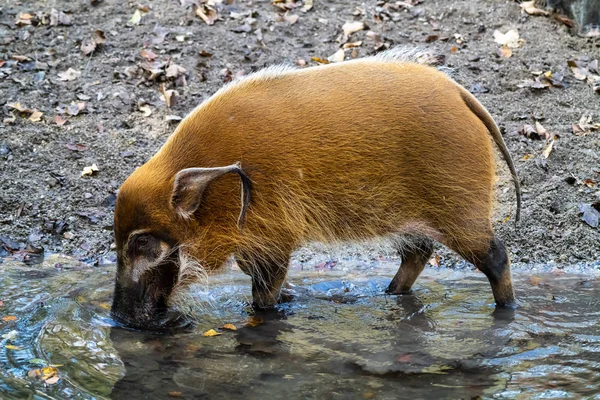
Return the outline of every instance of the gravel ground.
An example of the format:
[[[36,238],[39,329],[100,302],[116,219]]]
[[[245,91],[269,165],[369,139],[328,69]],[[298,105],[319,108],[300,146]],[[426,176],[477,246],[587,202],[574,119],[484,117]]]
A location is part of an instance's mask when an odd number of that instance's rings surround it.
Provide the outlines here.
[[[457,81],[475,93],[500,125],[517,166],[523,188],[523,216],[517,229],[508,217],[514,213],[514,190],[507,170],[500,161],[496,230],[518,265],[580,265],[597,269],[600,258],[600,230],[592,226],[600,208],[600,133],[580,123],[582,132],[573,133],[582,116],[591,116],[590,124],[600,122],[600,95],[593,90],[593,81],[599,73],[600,40],[578,38],[556,18],[526,15],[516,2],[495,0],[482,1],[432,0],[400,2],[390,1],[315,1],[309,11],[309,2],[229,1],[200,9],[212,25],[202,21],[191,2],[170,0],[137,2],[111,0],[41,1],[20,2],[1,0],[0,13],[0,255],[35,261],[39,252],[67,254],[92,264],[114,261],[111,250],[114,194],[125,178],[155,152],[175,128],[177,120],[231,79],[273,64],[315,65],[313,58],[326,59],[337,52],[345,41],[356,46],[345,51],[346,59],[370,55],[390,46],[408,44],[430,47],[443,54]],[[334,257],[377,259],[391,251],[376,243],[365,246],[349,245],[333,250],[316,245],[297,252],[296,261],[315,262]],[[505,32],[516,29],[521,39],[510,56],[494,40],[494,31]],[[343,25],[349,21],[364,21],[365,28],[343,38]],[[443,265],[454,265],[457,258],[442,248],[437,252]],[[160,89],[177,91],[174,103],[168,108]],[[92,176],[81,176],[84,168],[96,165],[98,169]],[[543,153],[553,139],[552,150],[546,159]],[[588,209],[585,223],[580,209]],[[517,132],[530,124],[524,135]],[[550,139],[534,140],[540,134]],[[539,74],[551,72],[551,79]]]

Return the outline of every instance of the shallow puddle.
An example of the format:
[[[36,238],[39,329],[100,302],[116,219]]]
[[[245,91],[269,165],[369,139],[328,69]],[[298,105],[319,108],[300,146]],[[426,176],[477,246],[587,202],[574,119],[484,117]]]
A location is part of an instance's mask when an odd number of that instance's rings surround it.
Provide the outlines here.
[[[520,307],[515,311],[495,311],[487,281],[478,273],[428,268],[416,284],[414,296],[387,296],[382,293],[396,270],[396,262],[384,261],[360,269],[331,263],[303,269],[296,265],[291,275],[297,297],[276,312],[248,316],[249,279],[234,269],[213,279],[209,287],[197,288],[197,297],[203,306],[194,313],[200,324],[191,332],[162,335],[113,328],[109,314],[114,268],[83,268],[53,259],[36,268],[4,262],[0,279],[0,337],[0,399],[184,398],[273,399],[277,398],[362,399],[519,398],[600,398],[600,280],[597,276],[556,273],[536,274],[514,273]],[[27,372],[53,364],[58,369],[60,379],[50,386]],[[202,337],[204,330],[235,324],[237,331],[223,331],[220,336]]]

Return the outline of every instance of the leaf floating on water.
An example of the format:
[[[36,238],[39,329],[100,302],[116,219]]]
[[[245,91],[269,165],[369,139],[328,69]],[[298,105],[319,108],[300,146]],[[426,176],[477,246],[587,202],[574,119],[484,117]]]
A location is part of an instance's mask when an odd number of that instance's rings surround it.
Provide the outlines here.
[[[39,369],[35,369],[28,371],[28,377],[33,378],[40,378],[45,384],[50,385],[56,384],[60,380],[59,373],[56,365],[50,365]]]
[[[7,345],[9,344],[5,345],[5,348],[9,350],[22,350],[23,348],[19,346],[13,345]]]
[[[18,317],[10,315],[12,316],[6,316],[2,317],[2,320],[5,322],[12,322],[17,320],[17,318]]]
[[[202,334],[202,336],[207,337],[211,337],[220,335],[223,333],[220,333],[214,330],[215,329],[210,329]]]
[[[60,379],[61,378],[57,375],[56,375],[44,381],[47,385],[52,385],[57,383]]]
[[[172,391],[168,392],[168,394],[169,397],[179,398],[183,397],[183,393],[179,391]]]
[[[235,325],[231,324],[226,324],[220,329],[227,330],[236,331],[237,329]]]
[[[15,339],[18,335],[18,331],[17,330],[13,330],[7,333],[2,335],[2,338],[9,340],[11,340]]]

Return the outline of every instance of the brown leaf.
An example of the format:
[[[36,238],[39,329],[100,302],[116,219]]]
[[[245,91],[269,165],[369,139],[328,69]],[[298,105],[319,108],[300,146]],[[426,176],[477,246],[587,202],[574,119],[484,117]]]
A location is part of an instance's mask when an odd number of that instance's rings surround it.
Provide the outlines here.
[[[158,56],[151,50],[148,49],[144,49],[140,51],[140,56],[146,59],[147,60],[151,61],[155,60]]]
[[[16,18],[15,23],[17,25],[22,26],[27,25],[31,25],[31,23],[32,15],[28,13],[19,13]]]
[[[218,19],[218,15],[216,11],[211,7],[207,5],[201,5],[196,7],[196,15],[202,19],[207,25],[213,25],[216,20]]]
[[[15,103],[8,103],[7,105],[9,108],[14,109],[22,113],[31,113],[32,111],[28,108],[20,103],[21,102],[17,102]]]
[[[36,109],[34,109],[33,112],[29,118],[29,120],[33,122],[37,122],[41,121],[41,118],[43,115],[44,114]]]
[[[180,74],[184,74],[188,71],[186,69],[178,65],[171,62],[167,69],[165,71],[166,77],[169,78],[177,78]]]
[[[100,30],[96,30],[94,33],[92,38],[96,44],[100,45],[101,44],[105,44],[106,42],[106,37],[104,31]]]
[[[12,315],[8,315],[10,316],[6,316],[2,317],[2,320],[5,322],[12,322],[17,320],[17,317]]]
[[[353,42],[345,43],[343,46],[344,49],[347,49],[359,47],[361,46],[363,42],[361,41],[355,41],[357,42]]]
[[[504,45],[497,49],[497,54],[501,57],[506,58],[510,58],[512,55],[512,49],[509,47]]]
[[[232,324],[226,324],[220,329],[226,330],[230,330],[234,331],[237,330],[236,326]]]
[[[169,397],[179,398],[184,397],[182,392],[178,391],[172,391],[168,392],[168,394]]]
[[[54,118],[55,123],[59,126],[63,126],[67,121],[68,120],[59,115],[56,115]]]
[[[177,91],[173,90],[166,90],[164,84],[160,84],[159,90],[162,95],[162,97],[166,104],[167,108],[170,108],[175,104],[176,98],[178,95]]]
[[[439,35],[433,34],[432,35],[428,35],[425,39],[426,44],[427,43],[431,43],[437,41],[440,37]]]
[[[66,147],[70,150],[75,151],[79,151],[79,152],[87,150],[88,148],[87,146],[83,144],[78,143],[76,144],[66,144]]]
[[[329,61],[327,59],[323,59],[318,57],[312,57],[311,60],[316,62],[320,64],[329,64]]]

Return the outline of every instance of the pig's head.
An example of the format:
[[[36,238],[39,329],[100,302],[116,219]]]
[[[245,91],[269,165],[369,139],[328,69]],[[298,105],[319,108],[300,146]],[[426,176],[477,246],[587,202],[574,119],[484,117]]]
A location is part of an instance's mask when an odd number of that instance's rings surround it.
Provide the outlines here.
[[[117,252],[117,272],[111,313],[116,320],[130,327],[138,329],[160,329],[182,324],[181,315],[170,309],[172,294],[182,278],[182,259],[188,256],[187,252],[203,245],[201,232],[207,232],[207,223],[202,221],[202,201],[206,189],[221,176],[232,173],[240,175],[242,185],[242,202],[237,225],[241,228],[250,202],[251,182],[238,163],[224,167],[210,168],[186,168],[167,178],[161,177],[167,175],[150,162],[136,170],[124,183],[118,192],[114,220],[114,229]],[[224,203],[239,202],[235,199],[223,199]],[[203,266],[204,260],[200,259],[196,262]],[[190,254],[196,259],[199,254]]]

